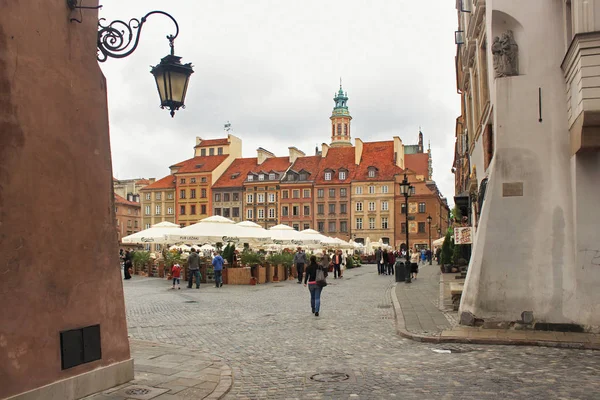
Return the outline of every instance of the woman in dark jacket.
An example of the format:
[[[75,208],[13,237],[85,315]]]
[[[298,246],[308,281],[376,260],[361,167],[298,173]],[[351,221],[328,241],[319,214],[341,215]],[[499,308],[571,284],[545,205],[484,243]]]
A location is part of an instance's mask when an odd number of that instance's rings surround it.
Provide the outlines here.
[[[388,254],[387,265],[387,271],[388,275],[394,275],[394,268],[395,260],[395,256],[393,251],[390,251]]]
[[[316,274],[318,269],[322,269],[324,271],[324,275],[327,276],[327,270],[318,265],[315,256],[310,256],[310,263],[304,272],[304,286],[306,287],[308,282],[308,287],[310,292],[311,298],[311,307],[313,314],[317,317],[319,316],[320,304],[320,297],[322,289],[316,282]]]

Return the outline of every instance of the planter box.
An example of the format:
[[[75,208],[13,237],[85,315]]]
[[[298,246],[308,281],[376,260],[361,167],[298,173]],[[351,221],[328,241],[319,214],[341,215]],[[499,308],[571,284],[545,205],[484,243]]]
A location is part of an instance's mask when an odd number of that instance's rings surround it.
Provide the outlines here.
[[[242,268],[229,268],[227,271],[227,276],[228,284],[235,285],[249,285],[251,276],[251,271],[250,267],[244,267]]]
[[[264,266],[260,266],[257,268],[258,272],[257,284],[262,284],[266,283],[267,279],[266,281],[267,274],[266,273],[266,269]]]
[[[273,266],[269,265],[271,264],[266,264],[265,266],[266,282],[269,283],[273,281]]]

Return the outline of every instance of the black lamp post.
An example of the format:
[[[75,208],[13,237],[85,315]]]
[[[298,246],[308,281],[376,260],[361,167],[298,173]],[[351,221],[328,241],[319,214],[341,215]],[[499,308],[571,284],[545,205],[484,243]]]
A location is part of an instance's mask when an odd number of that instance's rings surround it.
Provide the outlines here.
[[[433,255],[431,237],[431,226],[432,218],[430,214],[427,218],[428,225],[429,239],[429,250],[430,254],[429,259],[429,264],[432,265],[432,261]]]
[[[414,187],[409,184],[408,179],[406,174],[404,174],[404,178],[400,185],[400,193],[404,196],[405,200],[405,222],[406,244],[406,259],[405,268],[406,274],[405,279],[405,283],[411,283],[411,272],[409,251],[410,247],[409,242],[408,203],[408,199],[411,195]]]
[[[168,13],[161,11],[151,11],[140,19],[134,18],[127,22],[116,20],[107,25],[103,23],[103,18],[98,21],[98,30],[97,47],[98,51],[97,60],[102,63],[109,58],[125,58],[134,52],[138,45],[142,27],[150,15],[159,14],[166,16],[172,20],[175,25],[176,30],[175,34],[166,36],[169,41],[170,54],[161,59],[160,63],[152,67],[151,72],[155,79],[161,102],[160,107],[169,109],[173,118],[175,111],[185,107],[185,99],[190,76],[194,72],[191,63],[181,64],[181,57],[174,56],[174,41],[180,31],[175,19]],[[100,7],[91,7],[79,6],[77,0],[67,0],[68,8],[75,9],[98,8]],[[82,22],[72,17],[71,21]]]

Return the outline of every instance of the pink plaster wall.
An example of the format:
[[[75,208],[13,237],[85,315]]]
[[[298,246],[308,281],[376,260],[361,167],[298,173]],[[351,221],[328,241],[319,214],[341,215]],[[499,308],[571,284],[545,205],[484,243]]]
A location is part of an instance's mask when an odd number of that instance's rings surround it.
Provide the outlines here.
[[[0,137],[0,399],[126,359],[130,358],[113,210],[111,158],[105,80],[96,60],[97,11],[84,10],[82,24],[69,22],[70,13],[65,0],[25,1],[0,0]],[[59,331],[101,324],[102,360],[61,371]],[[91,7],[99,2],[89,0],[84,4]]]

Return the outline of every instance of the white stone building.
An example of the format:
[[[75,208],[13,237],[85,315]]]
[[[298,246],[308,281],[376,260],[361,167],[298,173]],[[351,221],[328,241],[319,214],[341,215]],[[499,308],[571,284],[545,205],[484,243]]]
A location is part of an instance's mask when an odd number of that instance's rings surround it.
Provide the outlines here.
[[[467,200],[470,221],[475,229],[472,255],[460,307],[463,322],[471,322],[474,318],[489,321],[520,321],[524,311],[532,312],[535,323],[578,325],[588,331],[599,331],[600,322],[600,0],[457,0],[459,27],[457,34],[457,82],[463,98],[463,114],[457,121],[457,146],[455,162],[458,195]]]

